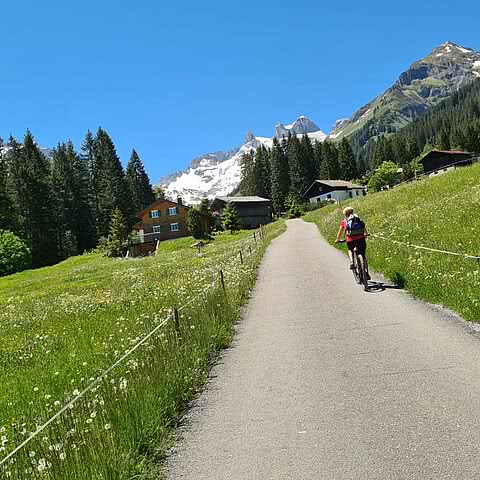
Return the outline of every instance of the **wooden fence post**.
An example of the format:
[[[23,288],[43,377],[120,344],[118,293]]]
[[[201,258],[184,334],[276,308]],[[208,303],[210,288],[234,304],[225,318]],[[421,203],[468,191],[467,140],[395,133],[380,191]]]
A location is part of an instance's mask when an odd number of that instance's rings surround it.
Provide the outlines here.
[[[249,245],[249,250],[251,256],[252,254],[252,250],[251,245]]]
[[[225,286],[224,275],[222,270],[220,270],[220,277],[221,283],[223,290],[225,290]]]
[[[241,249],[239,253],[240,255],[240,261],[242,265],[243,263],[243,257]]]
[[[178,309],[175,306],[173,310],[174,316],[175,329],[177,333],[179,336],[180,334],[180,328],[179,313]]]
[[[257,242],[256,235],[255,231],[254,230],[253,235],[254,241]]]

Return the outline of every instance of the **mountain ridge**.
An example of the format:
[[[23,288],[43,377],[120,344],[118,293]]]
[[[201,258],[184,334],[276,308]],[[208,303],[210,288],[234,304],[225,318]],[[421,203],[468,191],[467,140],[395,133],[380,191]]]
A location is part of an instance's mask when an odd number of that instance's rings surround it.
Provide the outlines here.
[[[230,150],[211,152],[194,158],[186,169],[174,172],[161,178],[158,183],[165,191],[167,197],[174,199],[181,197],[186,203],[196,203],[206,197],[210,198],[227,195],[237,188],[240,182],[241,172],[241,159],[244,154],[254,151],[260,146],[271,147],[274,138],[279,138],[293,134],[301,136],[308,135],[312,140],[323,141],[327,136],[312,120],[302,115],[291,124],[285,125],[280,122],[276,124],[273,137],[265,137],[255,136],[252,131],[248,130],[243,144]]]

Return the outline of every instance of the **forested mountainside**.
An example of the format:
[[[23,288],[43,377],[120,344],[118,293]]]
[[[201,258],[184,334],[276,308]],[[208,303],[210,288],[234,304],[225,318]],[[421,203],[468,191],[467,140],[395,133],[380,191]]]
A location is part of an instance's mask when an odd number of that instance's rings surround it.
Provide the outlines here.
[[[341,121],[331,134],[331,138],[341,138],[345,136],[351,140],[352,146],[356,152],[371,139],[383,134],[397,131],[426,112],[430,108],[434,106],[480,76],[480,53],[470,48],[463,47],[452,42],[446,42],[433,50],[428,56],[413,63],[410,68],[401,74],[394,85],[358,110],[350,119]]]
[[[432,148],[465,150],[480,155],[480,79],[477,79],[449,97],[420,117],[394,134],[385,135],[370,143],[361,156],[370,170],[376,167],[384,161],[394,161],[399,164],[403,165],[413,160],[425,150]]]

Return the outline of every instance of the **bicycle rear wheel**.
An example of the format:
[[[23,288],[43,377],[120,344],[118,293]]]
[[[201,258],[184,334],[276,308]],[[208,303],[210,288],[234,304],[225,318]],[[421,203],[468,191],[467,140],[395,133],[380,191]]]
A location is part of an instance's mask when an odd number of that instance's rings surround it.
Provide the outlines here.
[[[353,253],[353,265],[354,267],[352,271],[356,282],[361,285],[362,279],[360,273],[360,266],[358,260],[358,256],[356,250],[354,250]]]
[[[358,267],[360,279],[360,283],[364,286],[364,291],[368,291],[369,287],[365,261],[363,257],[363,255],[357,255],[358,263]]]

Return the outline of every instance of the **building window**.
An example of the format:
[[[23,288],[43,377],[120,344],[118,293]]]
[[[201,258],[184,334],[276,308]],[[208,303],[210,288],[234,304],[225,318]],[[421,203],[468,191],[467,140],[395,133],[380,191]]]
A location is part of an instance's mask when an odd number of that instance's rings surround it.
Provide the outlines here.
[[[172,232],[179,231],[179,223],[171,223],[170,226],[170,231]]]
[[[150,215],[151,218],[157,218],[161,215],[160,214],[159,210],[151,210]]]
[[[169,216],[173,216],[178,214],[178,208],[176,207],[170,207],[172,208],[168,208],[168,214]]]
[[[351,197],[353,196],[351,191],[349,191],[348,194],[349,198],[353,198]]]
[[[357,197],[358,195],[359,197],[359,192],[358,191],[355,192]]]
[[[152,228],[152,232],[155,233],[161,233],[161,225],[153,225]]]
[[[331,199],[332,198],[331,194],[327,194],[327,199]]]

